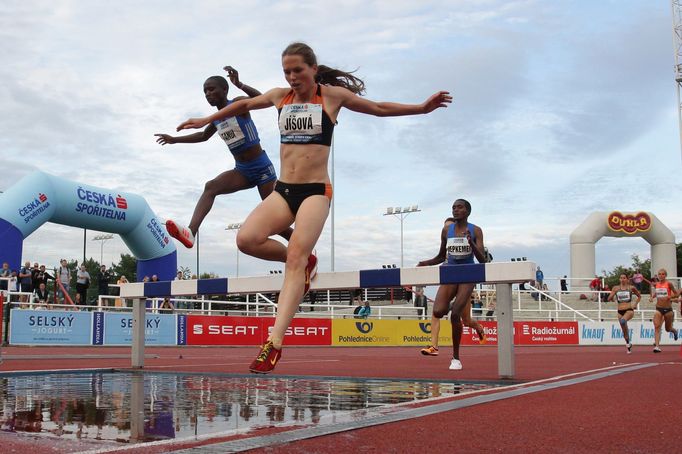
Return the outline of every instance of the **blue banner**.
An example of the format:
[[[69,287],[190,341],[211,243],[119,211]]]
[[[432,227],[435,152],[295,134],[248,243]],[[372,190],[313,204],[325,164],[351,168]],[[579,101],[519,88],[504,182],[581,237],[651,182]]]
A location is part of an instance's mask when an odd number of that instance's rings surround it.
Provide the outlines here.
[[[47,222],[119,234],[134,255],[143,266],[137,270],[140,279],[145,275],[157,274],[161,280],[172,280],[176,273],[176,248],[163,223],[158,218],[141,195],[83,184],[38,171],[28,175],[0,194],[0,251],[0,261],[8,261],[11,268],[17,269],[20,265],[23,242],[30,234]]]
[[[145,333],[145,345],[177,345],[176,332],[177,334],[176,321],[176,316],[172,314],[146,314],[145,320],[146,324]],[[117,313],[104,313],[104,345],[131,345],[132,341],[132,336],[133,322],[131,314]]]
[[[178,314],[177,317],[177,345],[187,345],[187,316],[184,314]]]
[[[92,339],[92,313],[87,312],[44,310],[32,310],[12,309],[10,323],[10,344],[17,345],[91,345]]]
[[[104,312],[94,312],[93,315],[92,343],[94,345],[103,345],[104,341]]]

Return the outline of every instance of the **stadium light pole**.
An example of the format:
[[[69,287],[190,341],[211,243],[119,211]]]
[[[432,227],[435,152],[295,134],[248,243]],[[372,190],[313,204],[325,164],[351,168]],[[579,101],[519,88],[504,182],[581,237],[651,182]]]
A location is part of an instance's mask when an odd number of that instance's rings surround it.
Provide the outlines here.
[[[386,211],[383,215],[387,216],[391,215],[397,217],[400,221],[400,244],[401,254],[400,267],[403,268],[404,266],[404,260],[403,237],[404,239],[403,222],[404,220],[409,214],[421,211],[417,205],[413,205],[409,207],[388,207]]]
[[[235,231],[235,233],[241,228],[242,224],[241,222],[239,223],[233,223],[228,225],[225,229],[226,230],[231,231]],[[238,247],[237,248],[236,271],[236,277],[239,277],[239,255],[240,255]]]
[[[103,259],[103,246],[106,241],[114,238],[114,234],[101,234],[103,235],[98,235],[92,238],[92,241],[100,241],[100,266],[102,265]]]

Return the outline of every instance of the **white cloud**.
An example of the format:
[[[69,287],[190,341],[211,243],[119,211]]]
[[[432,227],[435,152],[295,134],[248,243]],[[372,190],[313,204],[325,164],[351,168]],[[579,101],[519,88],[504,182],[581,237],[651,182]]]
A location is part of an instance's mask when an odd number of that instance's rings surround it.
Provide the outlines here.
[[[330,10],[329,4],[311,1],[203,2],[48,2],[4,1],[0,18],[3,65],[0,74],[0,191],[35,169],[90,184],[140,193],[161,218],[174,217],[187,222],[205,182],[234,165],[219,139],[196,145],[157,146],[153,133],[170,132],[185,118],[211,112],[200,89],[204,79],[229,64],[238,68],[243,80],[262,90],[283,84],[279,52],[292,40],[306,40],[316,49],[320,62],[349,70],[357,68],[371,99],[418,103],[440,88],[453,91],[454,105],[428,116],[387,119],[342,112],[335,138],[335,269],[358,269],[399,262],[399,222],[381,216],[386,206],[419,204],[424,211],[405,220],[405,262],[409,264],[436,254],[439,230],[454,198],[465,197],[475,205],[471,220],[483,226],[488,242],[501,256],[538,256],[545,264],[556,263],[557,274],[568,268],[568,232],[592,210],[633,208],[653,211],[676,232],[682,232],[682,220],[676,207],[680,186],[678,129],[673,92],[669,6],[645,1],[632,2],[616,10],[597,2],[564,4],[536,1],[349,1]],[[243,220],[259,199],[255,190],[218,198],[202,228],[201,269],[233,275],[236,258],[233,234],[224,231],[224,224]],[[78,230],[46,225],[26,241],[25,256],[47,262],[81,255],[82,237]],[[265,149],[278,165],[276,112],[272,109],[252,113]],[[331,268],[330,220],[318,244],[322,267]],[[273,265],[241,255],[242,273],[261,274]],[[179,250],[180,264],[195,268],[196,252]],[[119,239],[105,244],[113,259],[126,249]],[[620,259],[615,246],[605,252]]]

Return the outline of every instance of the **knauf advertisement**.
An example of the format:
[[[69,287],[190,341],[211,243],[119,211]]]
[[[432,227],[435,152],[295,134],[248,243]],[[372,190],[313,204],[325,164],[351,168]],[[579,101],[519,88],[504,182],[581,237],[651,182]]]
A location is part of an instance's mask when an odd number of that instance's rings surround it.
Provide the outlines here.
[[[580,345],[624,345],[625,343],[621,327],[617,321],[612,322],[579,322]],[[654,342],[654,327],[652,322],[631,321],[628,322],[628,328],[631,341],[633,345],[653,346]],[[680,341],[675,341],[672,333],[665,332],[662,326],[661,332],[660,345],[679,345]],[[678,328],[678,335],[682,336],[682,329]]]

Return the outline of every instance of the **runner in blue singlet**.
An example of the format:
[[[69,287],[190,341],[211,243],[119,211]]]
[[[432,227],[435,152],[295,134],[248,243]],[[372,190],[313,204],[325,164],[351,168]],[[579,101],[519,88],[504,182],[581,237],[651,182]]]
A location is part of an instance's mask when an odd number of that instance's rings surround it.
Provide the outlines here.
[[[244,114],[225,118],[211,122],[203,131],[189,135],[176,137],[165,134],[155,134],[158,143],[162,145],[180,143],[196,143],[206,141],[216,133],[223,139],[235,159],[236,167],[222,173],[212,180],[206,183],[204,190],[197,203],[189,226],[185,228],[174,220],[168,219],[165,226],[170,234],[188,248],[193,246],[195,237],[203,220],[211,209],[216,196],[235,192],[257,186],[261,199],[265,199],[274,189],[276,178],[276,172],[268,156],[261,147],[257,130],[249,114]],[[203,89],[207,102],[219,110],[238,100],[248,98],[243,96],[231,100],[227,98],[229,86],[224,77],[212,76],[205,81]],[[229,66],[224,67],[232,83],[243,91],[251,98],[261,95],[259,91],[241,82],[237,71]],[[289,228],[279,234],[286,239],[290,238],[293,229]]]
[[[453,203],[452,211],[454,223],[445,223],[441,233],[441,245],[437,256],[431,259],[419,262],[418,266],[440,265],[445,261],[451,266],[473,264],[475,258],[481,263],[485,263],[486,259],[483,242],[483,234],[481,228],[468,222],[468,217],[471,212],[471,205],[467,200],[458,199]],[[433,308],[433,317],[440,319],[451,310],[452,337],[453,343],[453,357],[449,369],[454,370],[461,370],[462,366],[459,356],[459,349],[463,328],[462,329],[463,314],[469,305],[475,284],[451,284],[441,285],[437,292]],[[423,354],[432,354],[425,352],[429,348],[422,350]],[[479,335],[483,340],[483,334],[479,331]],[[450,302],[454,299],[451,309]]]

